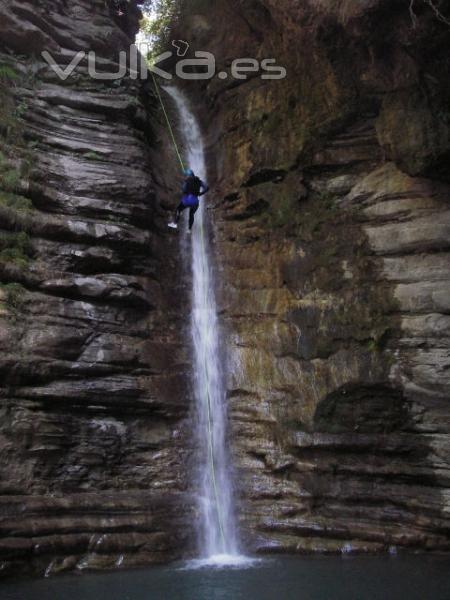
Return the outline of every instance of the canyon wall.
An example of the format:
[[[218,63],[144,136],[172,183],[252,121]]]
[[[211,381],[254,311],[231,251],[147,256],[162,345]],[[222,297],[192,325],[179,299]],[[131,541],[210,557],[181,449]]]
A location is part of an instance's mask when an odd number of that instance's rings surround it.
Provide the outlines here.
[[[207,139],[211,192],[206,198],[212,222],[220,314],[226,358],[230,429],[241,530],[247,552],[449,550],[449,348],[450,326],[449,91],[448,26],[422,1],[414,2],[415,18],[406,0],[325,1],[197,0],[186,3],[172,36],[189,41],[192,49],[215,52],[218,71],[228,71],[234,57],[273,58],[288,70],[285,80],[269,81],[252,72],[248,80],[218,79],[183,84],[196,106]],[[181,274],[178,238],[165,227],[177,191],[176,160],[149,84],[131,79],[91,79],[84,58],[72,76],[62,81],[39,55],[47,49],[62,68],[80,51],[96,50],[98,69],[104,74],[117,72],[117,50],[127,51],[138,27],[139,10],[133,1],[120,16],[113,2],[98,0],[0,2],[0,458],[0,562],[2,574],[51,573],[66,569],[123,567],[175,559],[192,551],[194,536],[190,481],[192,449],[189,421],[191,372],[188,349],[188,279]],[[440,2],[443,13],[450,14],[450,2]]]
[[[128,52],[137,29],[140,14],[133,1],[119,17],[112,1],[94,0],[23,2],[0,3],[1,152],[0,157],[0,379],[0,569],[3,574],[50,573],[69,568],[129,566],[165,561],[179,556],[190,533],[183,524],[187,503],[184,457],[184,421],[190,404],[182,311],[185,293],[179,279],[176,237],[164,237],[167,216],[160,206],[163,198],[161,175],[154,172],[152,153],[164,152],[155,102],[145,83],[131,79],[91,79],[85,58],[64,82],[44,61],[40,53],[46,49],[63,70],[79,51],[96,51],[98,71],[104,76],[118,72],[118,50]]]
[[[172,36],[190,42],[191,50],[211,51],[217,58],[217,69],[229,76],[184,85],[201,109],[209,147],[209,174],[214,191],[209,197],[217,251],[220,311],[228,356],[228,395],[231,417],[230,443],[234,452],[241,527],[250,550],[306,552],[395,551],[399,548],[449,550],[450,481],[449,394],[450,277],[449,134],[449,27],[423,2],[415,2],[415,18],[405,1],[290,2],[281,0],[188,2]],[[232,60],[240,57],[273,58],[287,69],[287,77],[279,81],[263,80],[257,72],[240,81],[229,77]],[[441,10],[450,14],[449,2],[440,4]]]

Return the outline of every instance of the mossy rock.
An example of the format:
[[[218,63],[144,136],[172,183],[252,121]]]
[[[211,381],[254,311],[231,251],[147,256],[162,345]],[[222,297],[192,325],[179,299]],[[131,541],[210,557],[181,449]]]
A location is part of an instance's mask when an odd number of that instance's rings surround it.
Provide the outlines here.
[[[94,151],[90,151],[86,153],[83,156],[85,159],[95,161],[102,161],[103,159],[101,155]]]
[[[10,283],[8,284],[0,284],[0,291],[1,303],[11,314],[16,315],[22,309],[25,302],[26,290],[21,284],[15,283]]]
[[[31,200],[23,196],[12,193],[4,192],[0,191],[0,207],[11,209],[15,211],[23,213],[27,213],[33,209],[33,205]]]
[[[26,268],[29,264],[32,252],[31,240],[26,232],[23,231],[18,233],[14,233],[6,232],[0,233],[0,263],[6,263],[13,264],[21,268]]]
[[[299,212],[299,205],[297,196],[290,194],[280,194],[279,196],[275,196],[270,208],[270,212],[268,218],[268,222],[270,226],[275,228],[287,226],[297,222],[300,217]]]

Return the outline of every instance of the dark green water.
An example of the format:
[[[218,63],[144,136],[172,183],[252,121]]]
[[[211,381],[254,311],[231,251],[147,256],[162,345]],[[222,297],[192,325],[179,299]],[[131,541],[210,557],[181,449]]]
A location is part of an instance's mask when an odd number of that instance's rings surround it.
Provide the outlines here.
[[[0,588],[0,600],[342,600],[450,600],[450,557],[410,556],[400,557],[298,558],[290,557],[268,558],[251,567],[242,569],[222,568],[183,569],[182,565],[129,571],[97,574],[70,575],[19,583],[4,583]]]

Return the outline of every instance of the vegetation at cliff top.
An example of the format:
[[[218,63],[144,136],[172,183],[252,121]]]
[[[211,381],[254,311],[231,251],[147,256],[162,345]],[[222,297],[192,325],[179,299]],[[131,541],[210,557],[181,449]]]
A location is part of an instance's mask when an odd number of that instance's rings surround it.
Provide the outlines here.
[[[180,0],[148,0],[143,6],[144,16],[140,24],[142,38],[151,46],[150,59],[154,56],[161,52],[164,44],[167,40],[170,30],[170,24],[176,17],[180,9]]]

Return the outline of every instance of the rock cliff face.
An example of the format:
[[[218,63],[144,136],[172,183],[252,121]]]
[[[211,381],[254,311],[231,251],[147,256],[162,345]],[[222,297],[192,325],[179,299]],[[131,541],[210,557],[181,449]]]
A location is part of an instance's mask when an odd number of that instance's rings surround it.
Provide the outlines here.
[[[64,69],[78,52],[96,50],[98,70],[105,74],[117,72],[118,50],[128,51],[137,27],[139,12],[132,2],[120,19],[112,3],[95,0],[23,2],[0,2],[1,153],[0,230],[1,317],[0,324],[0,529],[0,556],[2,573],[53,572],[66,568],[107,567],[165,561],[175,557],[186,547],[181,503],[189,503],[185,494],[183,424],[189,404],[179,299],[182,299],[174,240],[163,238],[158,182],[152,174],[150,148],[158,138],[158,120],[148,121],[155,104],[140,82],[127,77],[119,81],[91,79],[84,59],[71,77],[62,82],[39,54],[46,49]]]
[[[181,16],[179,35],[197,49],[214,51],[221,71],[236,57],[274,58],[288,70],[282,81],[218,79],[188,85],[202,111],[208,147],[219,300],[227,358],[231,429],[241,525],[249,551],[383,551],[398,548],[449,550],[449,381],[450,293],[449,125],[449,29],[422,0],[414,2],[415,22],[405,0],[330,1],[195,0]],[[127,566],[169,560],[189,551],[193,539],[188,460],[192,450],[187,417],[191,397],[186,342],[186,281],[178,270],[177,242],[164,228],[170,193],[169,148],[159,124],[154,100],[145,85],[128,76],[119,81],[90,79],[84,58],[72,76],[62,82],[39,55],[47,49],[62,68],[80,51],[96,50],[100,72],[117,72],[117,50],[127,51],[137,28],[138,10],[134,1],[119,18],[112,2],[102,0],[0,1],[0,318],[0,556],[2,573],[55,572],[70,568]]]
[[[398,548],[448,550],[450,498],[449,375],[450,296],[449,119],[449,62],[447,52],[450,30],[424,2],[415,3],[415,27],[406,1],[287,2],[267,0],[244,2],[221,1],[191,5],[174,36],[189,40],[192,50],[209,50],[217,56],[217,71],[228,71],[232,60],[240,57],[273,58],[288,70],[283,81],[264,81],[254,72],[246,81],[218,78],[188,88],[209,113],[205,121],[210,150],[210,176],[216,186],[213,215],[220,284],[220,307],[228,351],[228,394],[232,421],[230,439],[235,455],[242,525],[249,548],[265,551],[394,551]],[[439,4],[443,12],[450,10],[448,3]]]

